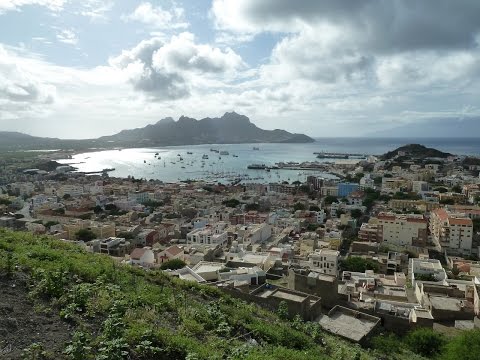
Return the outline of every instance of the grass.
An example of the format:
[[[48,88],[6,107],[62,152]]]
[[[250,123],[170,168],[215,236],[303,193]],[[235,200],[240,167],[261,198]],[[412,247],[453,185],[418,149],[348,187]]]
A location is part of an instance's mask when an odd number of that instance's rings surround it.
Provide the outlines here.
[[[14,276],[18,272],[29,275],[30,297],[37,308],[48,306],[57,311],[64,320],[72,325],[71,341],[65,345],[65,359],[150,359],[154,358],[185,359],[357,359],[366,360],[378,358],[376,351],[363,348],[322,331],[318,324],[299,321],[283,321],[275,314],[222,293],[219,289],[173,278],[160,271],[146,271],[136,268],[118,265],[108,256],[88,253],[77,246],[46,237],[0,229],[0,276]],[[421,359],[408,351],[394,357],[400,359]],[[30,352],[40,352],[41,344],[34,344]]]

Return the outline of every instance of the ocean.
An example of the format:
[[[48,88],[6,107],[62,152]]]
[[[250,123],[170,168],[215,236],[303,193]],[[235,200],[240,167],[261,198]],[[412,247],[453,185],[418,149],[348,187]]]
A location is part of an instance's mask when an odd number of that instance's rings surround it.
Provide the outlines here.
[[[304,181],[307,175],[311,174],[328,177],[332,175],[316,171],[274,170],[270,171],[246,169],[251,164],[274,165],[278,162],[333,161],[316,159],[315,152],[356,153],[374,155],[379,155],[406,144],[417,143],[440,150],[460,155],[480,155],[480,139],[451,138],[447,139],[431,138],[411,138],[407,139],[393,138],[317,138],[315,143],[297,144],[214,144],[149,148],[138,148],[92,152],[77,154],[70,159],[63,159],[58,162],[74,165],[79,171],[86,172],[100,171],[107,168],[115,168],[108,175],[115,177],[125,177],[132,176],[136,178],[155,179],[170,182],[192,179],[201,179],[218,182],[230,182],[241,177],[247,182],[255,182],[262,183],[288,181]],[[229,155],[223,155],[210,150],[226,151]],[[203,155],[208,155],[208,159],[202,159]]]

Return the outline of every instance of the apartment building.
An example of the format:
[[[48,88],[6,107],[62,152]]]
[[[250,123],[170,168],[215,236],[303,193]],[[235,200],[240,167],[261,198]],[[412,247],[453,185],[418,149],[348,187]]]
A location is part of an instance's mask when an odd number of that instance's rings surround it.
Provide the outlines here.
[[[365,242],[376,242],[381,243],[383,240],[383,226],[379,225],[380,224],[368,223],[362,223],[362,224],[358,233],[358,237],[360,241]]]
[[[383,243],[392,244],[400,246],[417,246],[422,247],[426,245],[428,235],[428,222],[423,215],[411,214],[380,213],[376,218],[372,218],[370,222],[372,224],[376,224],[382,227]]]
[[[327,249],[319,249],[309,255],[309,260],[313,265],[316,271],[323,272],[321,273],[337,276],[338,270],[339,251]]]
[[[65,184],[60,187],[57,192],[57,195],[61,197],[66,196],[64,195],[69,195],[73,197],[79,196],[83,194],[84,194],[84,189],[83,185],[69,184]]]
[[[473,233],[473,224],[471,219],[464,213],[454,213],[442,208],[440,208],[431,212],[430,221],[430,231],[434,240],[444,249],[451,254],[469,255],[471,253]]]
[[[75,220],[70,223],[63,225],[63,229],[67,234],[67,239],[71,240],[75,239],[77,232],[82,229],[86,229],[91,230],[95,234],[97,239],[103,239],[113,237],[115,237],[115,223],[100,223],[91,221],[83,220]]]
[[[411,184],[409,180],[401,178],[389,178],[385,177],[383,178],[382,179],[382,185],[381,189],[382,193],[395,193],[401,191],[407,191],[411,188]]]
[[[228,234],[226,230],[229,224],[225,222],[219,222],[212,225],[208,225],[203,228],[193,230],[187,234],[187,244],[194,244],[219,245],[225,245],[228,240]]]

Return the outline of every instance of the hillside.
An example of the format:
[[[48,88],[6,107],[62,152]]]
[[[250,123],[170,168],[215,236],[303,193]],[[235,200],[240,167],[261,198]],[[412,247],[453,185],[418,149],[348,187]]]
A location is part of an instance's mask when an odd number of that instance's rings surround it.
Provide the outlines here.
[[[405,152],[407,157],[412,158],[418,159],[433,158],[447,158],[448,156],[452,156],[452,154],[443,152],[436,149],[426,147],[422,145],[418,144],[408,144],[386,153],[380,157],[384,160],[389,160],[396,156],[399,151]]]
[[[159,271],[146,271],[116,264],[109,256],[88,253],[76,246],[46,237],[35,236],[25,233],[14,233],[0,228],[0,343],[1,359],[245,359],[359,359],[366,360],[379,358],[379,352],[364,349],[326,333],[316,323],[282,321],[277,315],[226,295],[216,288],[172,278]],[[395,359],[422,359],[409,351],[396,349]]]
[[[183,116],[176,121],[171,118],[166,118],[159,121],[155,124],[149,125],[143,128],[122,131],[118,134],[99,138],[98,140],[124,144],[124,145],[140,143],[145,146],[172,145],[179,145],[237,143],[296,143],[313,142],[313,139],[303,134],[293,134],[283,130],[264,130],[251,123],[248,117],[233,112],[225,113],[221,118],[206,118],[199,120]]]

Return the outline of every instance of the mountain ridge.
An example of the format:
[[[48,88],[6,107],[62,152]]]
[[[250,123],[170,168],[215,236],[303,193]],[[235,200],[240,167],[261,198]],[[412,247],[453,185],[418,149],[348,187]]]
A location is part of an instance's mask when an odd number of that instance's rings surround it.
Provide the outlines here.
[[[130,129],[125,129],[115,134],[92,139],[64,139],[34,136],[14,131],[0,131],[0,150],[65,149],[75,149],[125,147],[152,146],[193,145],[204,144],[249,143],[301,143],[314,142],[314,139],[304,134],[291,133],[282,129],[266,130],[257,127],[247,116],[232,112],[227,112],[223,116],[214,118],[208,117],[199,120],[183,115],[176,121],[171,117],[167,117],[142,127]]]
[[[257,143],[261,142],[278,143],[301,143],[312,142],[315,140],[303,134],[291,133],[281,129],[269,130],[262,129],[253,124],[247,116],[239,114],[235,112],[227,112],[222,117],[216,118],[207,117],[199,120],[183,115],[176,121],[171,118],[165,118],[154,124],[148,125],[142,128],[123,130],[116,134],[99,138],[98,140],[114,142],[124,142],[128,143],[141,141],[145,145],[192,145],[214,143],[222,144],[227,143]]]

